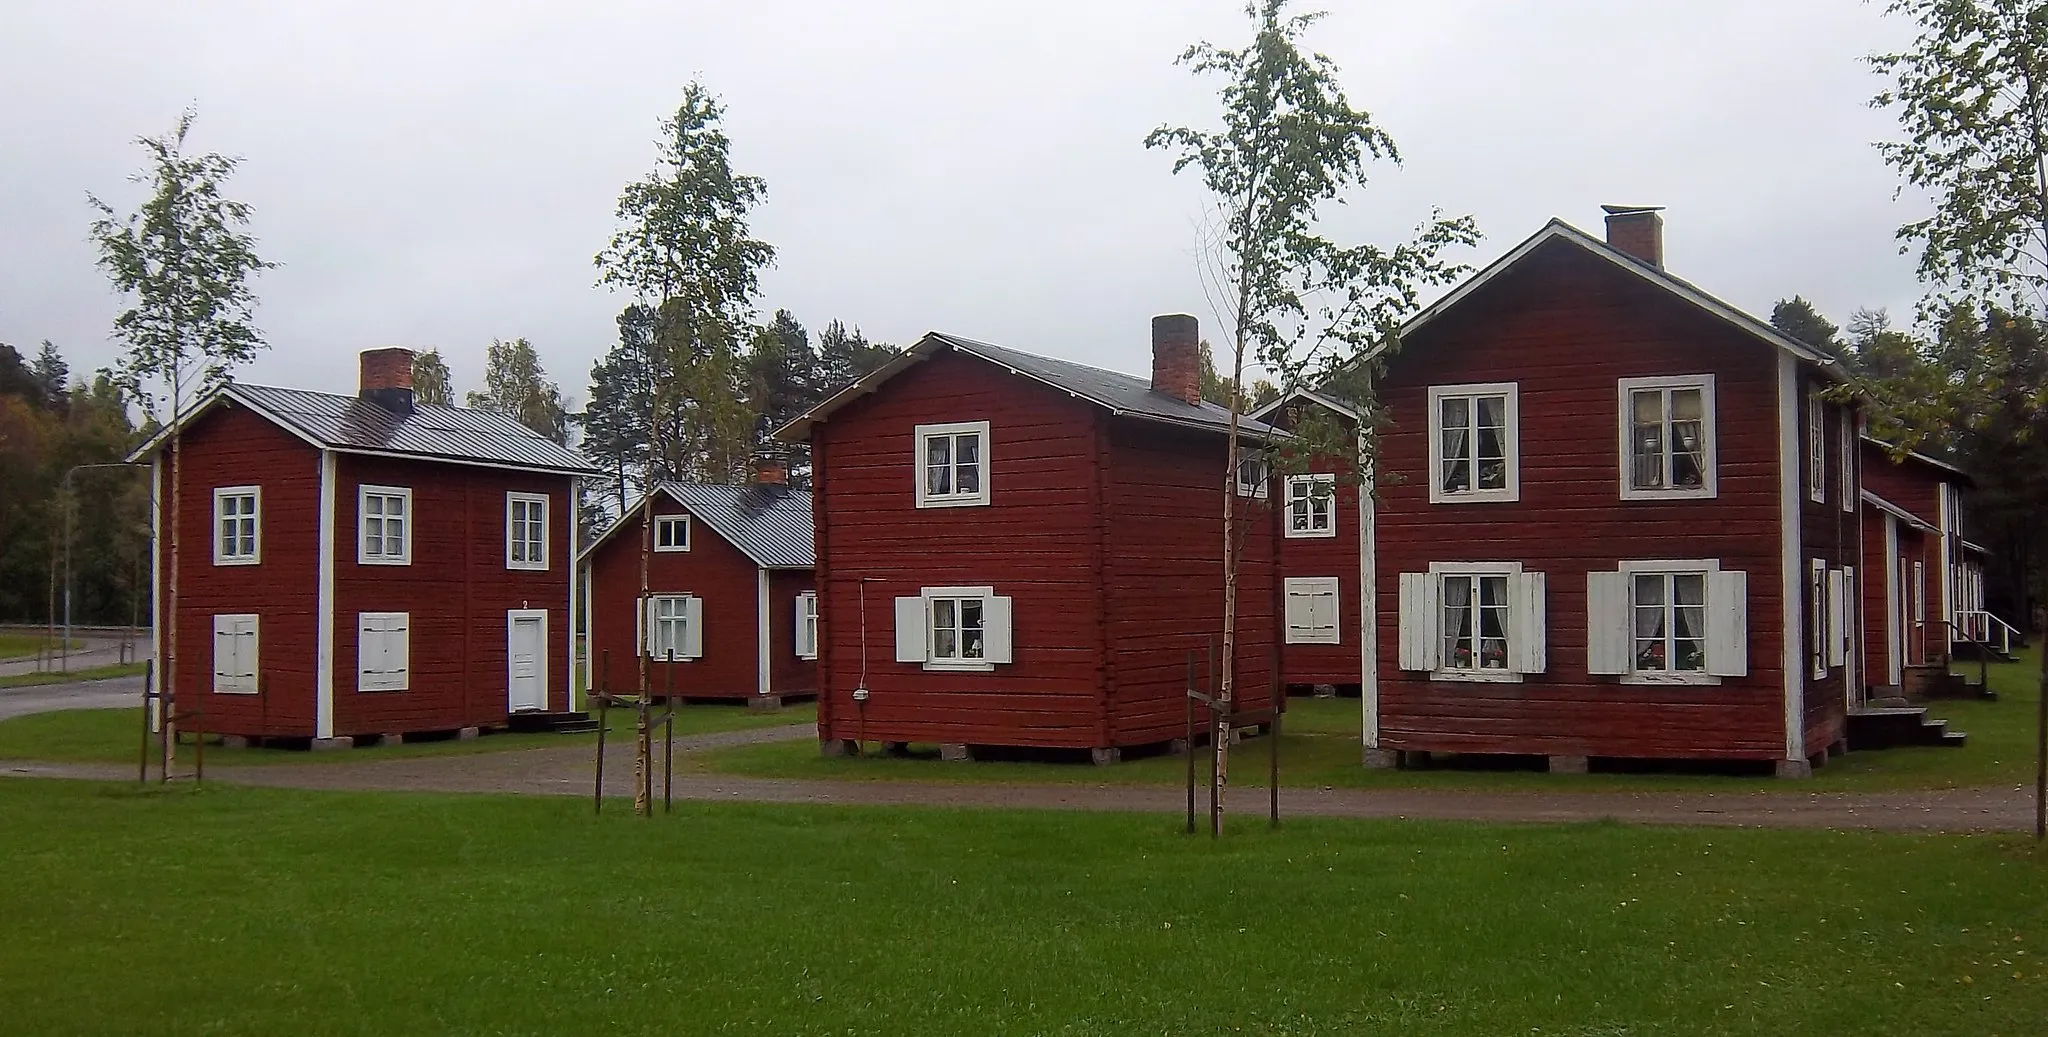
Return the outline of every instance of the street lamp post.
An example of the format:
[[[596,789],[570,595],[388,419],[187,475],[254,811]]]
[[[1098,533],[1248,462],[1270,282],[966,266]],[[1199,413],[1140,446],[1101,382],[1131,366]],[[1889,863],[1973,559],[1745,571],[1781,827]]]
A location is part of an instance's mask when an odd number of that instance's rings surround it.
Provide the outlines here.
[[[63,481],[64,521],[63,537],[64,549],[63,635],[59,648],[62,671],[67,673],[72,637],[72,593],[73,585],[72,552],[73,517],[75,502],[72,497],[73,477],[78,471],[91,469],[132,468],[148,467],[134,462],[114,462],[76,465],[66,471]]]

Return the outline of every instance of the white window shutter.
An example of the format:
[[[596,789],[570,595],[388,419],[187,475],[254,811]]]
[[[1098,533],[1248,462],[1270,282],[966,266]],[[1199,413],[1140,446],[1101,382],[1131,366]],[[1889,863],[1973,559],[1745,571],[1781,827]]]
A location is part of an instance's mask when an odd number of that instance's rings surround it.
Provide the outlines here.
[[[806,646],[806,627],[808,616],[805,596],[800,594],[795,597],[793,604],[793,646],[794,654],[801,658],[806,657],[809,652],[815,651],[815,646]]]
[[[920,597],[900,597],[895,599],[896,661],[923,663],[928,661],[928,622],[924,599]]]
[[[1511,645],[1513,656],[1510,662],[1514,672],[1524,674],[1544,673],[1547,667],[1546,594],[1545,574],[1538,572],[1519,574],[1513,582],[1514,594],[1511,606]]]
[[[389,682],[396,688],[409,688],[409,614],[399,614],[385,624],[384,642],[385,646],[385,669]]]
[[[1009,597],[988,597],[983,602],[984,630],[984,659],[991,664],[1008,664],[1013,662],[1013,599]]]
[[[215,615],[213,619],[213,690],[217,693],[230,687],[235,671],[234,659],[237,639],[231,618],[224,615]]]
[[[1405,573],[1400,575],[1400,592],[1399,667],[1405,671],[1432,671],[1438,668],[1439,644],[1437,633],[1438,611],[1438,583],[1436,577],[1428,573]]]
[[[1830,666],[1840,666],[1845,664],[1847,632],[1846,583],[1844,570],[1838,568],[1829,570],[1827,585],[1828,607],[1828,658]]]
[[[644,597],[640,597],[636,611],[635,642],[639,646],[638,651],[643,655],[653,655],[649,632],[651,628],[651,599]]]
[[[1324,589],[1311,598],[1309,614],[1314,635],[1320,642],[1334,644],[1341,643],[1339,585],[1336,580],[1330,580]]]
[[[1284,607],[1287,643],[1298,643],[1311,625],[1310,613],[1312,597],[1298,590],[1290,590],[1285,594]]]
[[[1619,572],[1589,572],[1587,576],[1587,645],[1589,674],[1615,675],[1626,674],[1629,670],[1631,618],[1629,614],[1627,576]]]
[[[684,626],[684,644],[678,647],[681,658],[694,660],[702,657],[704,640],[704,619],[702,599],[694,596],[684,598],[685,621]]]
[[[1739,570],[1708,573],[1707,606],[1707,668],[1711,675],[1725,677],[1748,676],[1746,592],[1747,573]]]

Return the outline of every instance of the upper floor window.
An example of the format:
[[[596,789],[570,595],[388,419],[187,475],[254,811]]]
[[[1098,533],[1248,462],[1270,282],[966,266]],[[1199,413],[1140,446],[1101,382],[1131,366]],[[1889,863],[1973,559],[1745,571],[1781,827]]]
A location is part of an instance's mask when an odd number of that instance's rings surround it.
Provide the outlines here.
[[[984,506],[990,503],[987,475],[990,422],[983,421],[917,426],[915,431],[917,488],[916,503],[918,507]]]
[[[260,511],[261,491],[259,486],[234,486],[214,489],[214,520],[215,532],[213,562],[217,565],[238,565],[257,564],[260,560]]]
[[[359,564],[410,564],[411,544],[412,493],[411,488],[364,485],[359,490]]]
[[[1294,475],[1288,479],[1288,516],[1285,536],[1292,538],[1322,538],[1335,536],[1335,476],[1331,474]]]
[[[799,594],[795,600],[795,653],[800,659],[815,660],[818,656],[818,599],[816,591],[807,591]]]
[[[1845,406],[1841,411],[1841,419],[1838,430],[1840,477],[1839,507],[1844,511],[1853,513],[1860,495],[1857,491],[1856,455],[1858,435],[1856,414]]]
[[[1436,503],[1479,501],[1516,501],[1519,497],[1518,386],[1514,383],[1438,386],[1430,388],[1430,418],[1431,502]]]
[[[1716,437],[1714,407],[1714,379],[1712,375],[1620,379],[1622,499],[1709,498],[1716,496]]]
[[[897,661],[921,663],[926,669],[987,670],[1012,661],[1012,599],[995,595],[991,587],[941,587],[923,589],[918,596],[896,598],[896,621]]]
[[[658,552],[682,552],[690,550],[691,519],[688,514],[656,516],[654,520],[654,550]]]
[[[1634,683],[1718,683],[1721,677],[1747,675],[1746,573],[1720,570],[1718,560],[1625,562],[1614,572],[1588,573],[1588,673],[1620,675]]]
[[[546,570],[549,566],[547,554],[547,522],[548,498],[542,494],[508,493],[506,500],[506,566],[511,569]]]
[[[1237,459],[1235,483],[1237,496],[1263,500],[1269,498],[1269,487],[1272,475],[1271,464],[1264,454],[1256,450],[1241,450]]]
[[[1821,394],[1817,390],[1809,393],[1807,403],[1808,486],[1810,499],[1818,504],[1826,501],[1826,463],[1825,410]]]

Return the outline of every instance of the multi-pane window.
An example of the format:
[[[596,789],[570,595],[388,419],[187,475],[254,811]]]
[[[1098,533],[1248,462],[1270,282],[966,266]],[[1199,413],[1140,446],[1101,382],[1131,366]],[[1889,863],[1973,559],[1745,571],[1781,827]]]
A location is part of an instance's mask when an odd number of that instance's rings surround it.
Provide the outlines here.
[[[1715,433],[1713,415],[1713,383],[1711,375],[1680,378],[1625,379],[1621,381],[1623,498],[1710,497],[1715,493]]]
[[[260,488],[255,486],[220,487],[214,491],[214,564],[221,565],[256,564],[260,559]]]
[[[648,655],[663,661],[679,661],[688,657],[690,605],[692,599],[687,596],[654,596],[649,603]]]
[[[543,495],[513,493],[507,495],[507,567],[514,569],[544,570],[548,568],[546,540],[548,498]]]
[[[1236,492],[1238,496],[1263,500],[1268,498],[1272,471],[1270,461],[1261,453],[1253,449],[1240,452],[1236,467]]]
[[[1839,507],[1844,511],[1853,513],[1858,499],[1856,471],[1857,431],[1857,422],[1853,413],[1845,407],[1842,412],[1838,431],[1840,479]]]
[[[1812,676],[1817,679],[1825,678],[1828,672],[1829,650],[1828,591],[1829,583],[1828,570],[1824,559],[1810,559],[1808,600],[1810,616],[1810,629],[1809,650]]]
[[[818,655],[818,598],[816,592],[803,592],[797,596],[795,607],[795,654],[801,659],[816,659]]]
[[[1334,537],[1335,533],[1335,476],[1331,474],[1291,476],[1288,480],[1288,512],[1286,536],[1296,538]]]
[[[984,599],[980,597],[932,597],[929,602],[931,621],[930,659],[936,663],[979,663],[985,659],[985,612]]]
[[[917,468],[917,506],[924,507],[988,505],[988,450],[990,429],[988,421],[953,424],[918,426],[916,430]]]
[[[1448,671],[1506,671],[1510,669],[1509,644],[1510,628],[1509,575],[1459,574],[1443,575],[1440,593],[1442,614],[1439,627],[1442,644],[1439,660],[1441,669]]]
[[[410,564],[411,490],[407,488],[372,486],[365,485],[360,490],[359,515],[360,540],[358,561],[363,564]]]
[[[690,550],[690,515],[666,515],[656,517],[654,521],[654,549],[659,552],[681,552]]]
[[[1660,674],[1704,673],[1707,669],[1707,575],[1702,572],[1636,572],[1630,577],[1631,667],[1637,673]]]
[[[1473,501],[1510,501],[1518,499],[1518,387],[1513,384],[1441,386],[1431,388],[1431,501],[1438,503]]]
[[[1826,463],[1825,414],[1823,401],[1818,391],[1809,393],[1807,401],[1808,486],[1810,499],[1816,502],[1824,502],[1826,498]]]

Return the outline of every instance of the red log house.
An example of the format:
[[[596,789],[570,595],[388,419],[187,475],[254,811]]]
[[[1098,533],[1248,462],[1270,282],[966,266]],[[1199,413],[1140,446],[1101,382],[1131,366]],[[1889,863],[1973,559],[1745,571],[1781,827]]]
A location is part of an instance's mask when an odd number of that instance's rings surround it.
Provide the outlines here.
[[[826,752],[844,751],[855,739],[938,744],[944,756],[962,758],[978,746],[1088,749],[1099,763],[1117,759],[1124,748],[1168,742],[1181,736],[1190,656],[1204,655],[1221,635],[1227,411],[1200,399],[1198,326],[1191,316],[1165,316],[1153,321],[1153,377],[1149,380],[933,332],[889,364],[839,393],[777,433],[813,448],[817,575],[820,598],[819,733]],[[1269,706],[1277,680],[1272,542],[1267,483],[1253,471],[1237,487],[1246,534],[1240,580],[1236,694],[1244,709]],[[1274,430],[1246,420],[1243,434],[1258,441]]]
[[[1863,587],[1862,653],[1875,696],[1917,698],[1947,673],[1952,654],[1975,644],[2001,655],[2008,654],[2019,632],[1986,610],[1983,573],[1984,550],[1963,538],[1961,519],[1964,489],[1975,486],[1969,476],[1956,467],[1916,451],[1899,456],[1875,439],[1863,440],[1864,571],[1871,575]]]
[[[1360,683],[1367,763],[1389,767],[1430,752],[1543,755],[1555,770],[1583,770],[1591,758],[1755,760],[1796,776],[1844,745],[1847,711],[1861,693],[1863,659],[1853,650],[1862,508],[1857,411],[1828,392],[1846,381],[1838,362],[1666,272],[1659,212],[1609,207],[1605,242],[1556,220],[1407,323],[1374,392],[1386,422],[1365,496],[1285,491],[1311,500],[1305,522],[1288,521],[1281,547],[1288,615],[1286,678],[1292,683]],[[1322,406],[1351,418],[1344,401],[1297,394],[1260,415],[1281,423],[1288,407]],[[1338,603],[1360,604],[1349,624]]]
[[[233,383],[212,391],[181,418],[181,509],[171,515],[169,432],[158,434],[129,458],[153,466],[155,615],[164,618],[171,553],[165,522],[180,525],[175,708],[202,713],[196,727],[240,739],[310,740],[316,748],[347,746],[354,738],[502,728],[514,714],[571,711],[577,478],[596,472],[583,458],[503,415],[415,402],[408,349],[380,349],[362,353],[360,393],[352,396]],[[169,624],[158,619],[156,658],[164,661]]]
[[[644,532],[637,505],[586,550],[583,557],[594,687],[637,694],[640,648],[648,653],[651,693],[679,698],[743,700],[763,708],[817,695],[818,601],[813,584],[812,494],[788,487],[786,468],[764,464],[752,486],[665,482],[656,489],[647,597],[640,596]]]

